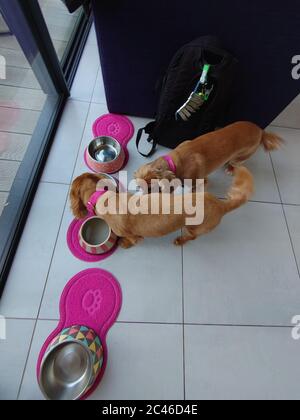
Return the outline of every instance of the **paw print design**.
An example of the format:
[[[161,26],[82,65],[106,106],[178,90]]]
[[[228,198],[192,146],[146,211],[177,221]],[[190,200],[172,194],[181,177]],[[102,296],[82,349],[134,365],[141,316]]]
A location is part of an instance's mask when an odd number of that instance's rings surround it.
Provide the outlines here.
[[[89,290],[85,295],[82,302],[83,309],[91,316],[93,316],[100,309],[103,298],[100,290]]]
[[[111,135],[116,135],[120,133],[120,125],[117,123],[112,123],[108,126],[108,130]]]

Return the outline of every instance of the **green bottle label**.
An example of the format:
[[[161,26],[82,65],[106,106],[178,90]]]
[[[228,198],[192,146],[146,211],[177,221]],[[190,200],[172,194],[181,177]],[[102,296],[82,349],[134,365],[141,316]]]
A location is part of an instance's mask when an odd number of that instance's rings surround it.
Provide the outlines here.
[[[203,70],[200,81],[200,83],[205,84],[206,84],[208,75],[210,69],[210,65],[209,64],[205,64]]]

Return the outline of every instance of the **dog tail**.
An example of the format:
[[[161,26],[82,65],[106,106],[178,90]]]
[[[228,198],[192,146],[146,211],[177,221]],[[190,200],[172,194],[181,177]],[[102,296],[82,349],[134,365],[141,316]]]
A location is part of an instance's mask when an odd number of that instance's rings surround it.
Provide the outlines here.
[[[234,179],[233,183],[228,193],[227,198],[224,202],[223,200],[224,210],[225,214],[230,212],[240,207],[249,201],[249,200],[254,193],[254,179],[252,175],[246,167],[240,166],[238,167],[234,167],[234,173],[233,171]]]
[[[277,135],[276,134],[264,131],[262,137],[262,144],[266,152],[270,152],[272,151],[279,150],[282,146],[284,144],[284,140]]]

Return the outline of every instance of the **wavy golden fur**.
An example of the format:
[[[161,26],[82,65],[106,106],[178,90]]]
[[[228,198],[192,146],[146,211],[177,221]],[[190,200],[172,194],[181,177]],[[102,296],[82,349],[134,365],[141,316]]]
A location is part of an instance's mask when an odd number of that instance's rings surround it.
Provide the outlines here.
[[[266,132],[256,125],[249,122],[237,122],[222,129],[206,134],[191,141],[187,141],[178,146],[175,150],[169,153],[176,166],[176,175],[170,171],[168,164],[162,157],[150,163],[142,166],[134,175],[139,185],[139,180],[143,180],[150,184],[153,179],[163,179],[172,180],[175,176],[183,181],[189,179],[189,180],[206,179],[208,175],[224,165],[228,165],[228,169],[231,173],[234,166],[238,166],[242,164],[247,160],[262,146],[267,152],[277,150],[281,147],[283,140],[275,134]]]
[[[142,214],[137,211],[137,214],[124,214],[120,210],[125,200],[126,204],[134,195],[127,193],[117,193],[110,191],[103,195],[98,201],[96,208],[96,214],[105,220],[111,228],[120,239],[120,245],[125,248],[130,248],[146,237],[161,237],[184,228],[184,234],[175,240],[175,245],[183,245],[187,242],[195,239],[199,236],[208,233],[218,226],[224,215],[238,208],[247,202],[254,192],[254,182],[253,177],[249,171],[244,167],[238,167],[233,170],[234,178],[226,200],[220,200],[208,193],[204,193],[204,219],[202,224],[191,226],[186,224],[187,217],[191,217],[183,211],[180,215],[175,212],[177,200],[182,200],[181,196],[170,194],[171,209],[170,214],[164,214],[162,210],[162,198],[166,194],[149,194],[140,196],[139,209],[143,203],[148,204],[153,199],[158,205],[159,210],[158,214]],[[84,218],[87,214],[86,207],[90,197],[96,190],[97,184],[100,176],[91,174],[83,174],[73,182],[70,196],[71,200],[71,208],[76,218]],[[113,214],[104,214],[103,210],[105,201],[116,194],[117,212]],[[197,193],[190,193],[191,199],[195,202]]]

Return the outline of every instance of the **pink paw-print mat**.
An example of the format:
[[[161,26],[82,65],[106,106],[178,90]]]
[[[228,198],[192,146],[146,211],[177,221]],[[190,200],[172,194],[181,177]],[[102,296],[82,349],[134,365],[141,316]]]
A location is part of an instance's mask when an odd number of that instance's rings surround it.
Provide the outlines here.
[[[133,124],[130,119],[124,116],[115,114],[107,114],[100,117],[94,122],[93,127],[93,134],[96,139],[96,137],[107,136],[112,137],[119,142],[125,153],[126,158],[122,169],[126,166],[129,160],[129,154],[127,146],[129,142],[132,138],[134,134],[134,128]],[[87,154],[87,148],[84,155],[85,162],[89,169],[93,171],[88,165],[86,156]]]
[[[104,374],[107,365],[108,355],[108,351],[106,343],[106,337],[109,330],[116,321],[121,309],[122,303],[122,294],[120,284],[113,275],[105,270],[97,269],[89,269],[79,273],[70,280],[63,291],[60,302],[60,321],[57,327],[47,339],[42,348],[37,363],[37,379],[40,375],[40,370],[43,358],[49,346],[58,335],[65,329],[77,325],[87,327],[93,330],[99,338],[103,347],[103,364],[100,372],[93,386],[82,399],[85,399],[93,393],[98,386]]]

